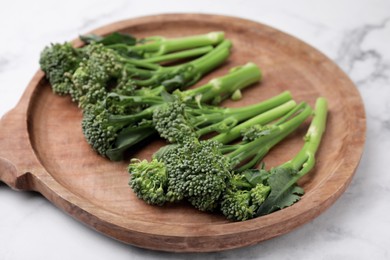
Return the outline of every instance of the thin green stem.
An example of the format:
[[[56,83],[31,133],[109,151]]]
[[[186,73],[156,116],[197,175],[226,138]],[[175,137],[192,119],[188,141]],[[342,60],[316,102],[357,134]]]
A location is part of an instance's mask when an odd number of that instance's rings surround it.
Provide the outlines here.
[[[207,53],[214,49],[213,48],[212,46],[203,46],[205,47],[201,47],[183,51],[177,52],[171,54],[167,54],[159,56],[154,56],[150,58],[143,59],[142,61],[152,63],[166,62],[176,60],[188,58],[202,55]]]
[[[296,106],[296,102],[292,100],[277,107],[267,111],[244,122],[231,129],[231,130],[225,133],[222,133],[212,138],[212,139],[220,142],[224,144],[231,142],[240,137],[243,130],[257,124],[262,125],[269,123],[273,121],[287,113]]]
[[[277,126],[275,129],[271,130],[270,134],[262,136],[248,143],[244,144],[239,148],[228,155],[234,163],[235,162],[240,163],[246,159],[258,154],[260,149],[268,149],[268,147],[262,148],[266,143],[270,142],[270,144],[276,144],[276,141],[280,141],[284,137],[288,135],[295,130],[309,117],[312,112],[312,110],[307,104],[306,107],[297,115],[293,118]],[[279,140],[272,141],[276,138]]]
[[[305,144],[297,155],[290,161],[285,163],[284,166],[288,166],[299,172],[297,178],[301,177],[311,170],[314,166],[315,160],[315,155],[321,142],[322,136],[324,132],[326,127],[327,113],[327,100],[324,98],[317,98],[316,104],[314,112],[314,116],[306,134],[304,138]]]
[[[209,124],[217,123],[221,122],[221,118],[225,118],[230,117],[235,119],[238,123],[253,117],[271,109],[283,104],[288,101],[292,99],[291,93],[289,91],[285,91],[285,92],[256,104],[235,108],[224,108],[221,112],[217,111],[213,113],[200,115],[195,118],[194,122],[201,122],[194,124],[201,127],[202,125]]]
[[[147,108],[138,113],[134,114],[126,115],[110,115],[108,119],[108,122],[113,123],[120,123],[126,125],[133,124],[131,123],[138,122],[143,119],[150,119],[152,118],[155,107],[156,106],[152,106],[152,107]]]
[[[137,45],[132,48],[134,50],[141,50],[146,52],[150,52],[149,56],[153,57],[154,56],[159,56],[164,54],[182,50],[200,47],[210,45],[216,45],[224,39],[224,32],[210,32],[210,33],[177,38],[172,38],[168,39],[161,37],[157,38],[155,41],[148,43]]]
[[[220,65],[229,57],[230,53],[231,42],[227,40],[225,40],[225,41],[208,53],[204,55],[199,58],[189,62],[195,69],[200,75],[204,75]]]
[[[142,68],[153,70],[155,71],[163,69],[165,67],[160,66],[160,65],[147,62],[142,61],[144,60],[139,60],[131,58],[121,58],[121,62],[122,60],[125,64],[129,64]]]
[[[264,101],[257,104],[236,108],[226,108],[219,113],[218,112],[214,113],[201,115],[196,117],[195,122],[195,126],[200,129],[196,130],[197,136],[202,136],[209,133],[216,131],[218,132],[221,131],[221,126],[231,128],[244,121],[280,105],[292,99],[290,92],[286,91],[276,96]],[[222,131],[227,131],[227,129],[222,129]],[[208,124],[211,125],[204,126]]]
[[[224,40],[224,33],[222,32],[211,32],[206,34],[183,37],[175,39],[165,40],[163,43],[163,53],[167,53],[175,51],[193,48],[209,45],[215,45],[219,43],[223,40]]]

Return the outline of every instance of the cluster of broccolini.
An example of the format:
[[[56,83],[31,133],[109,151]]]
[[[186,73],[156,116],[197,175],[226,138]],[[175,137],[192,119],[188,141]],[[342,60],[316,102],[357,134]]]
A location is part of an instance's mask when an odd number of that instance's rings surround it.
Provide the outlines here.
[[[114,88],[121,93],[131,93],[136,89],[145,87],[150,88],[163,86],[169,91],[185,88],[194,84],[205,74],[214,69],[227,59],[230,53],[231,41],[225,40],[223,32],[214,32],[209,34],[172,39],[166,39],[158,37],[137,40],[128,35],[115,33],[103,38],[95,36],[80,37],[88,44],[81,48],[73,48],[70,43],[58,44],[53,44],[45,48],[41,53],[40,64],[51,84],[54,92],[61,95],[70,94],[73,101],[78,102],[79,106],[84,109],[99,102]],[[167,62],[183,60],[187,60],[177,65],[163,65]]]
[[[246,109],[226,109],[205,104],[216,99],[220,100],[230,96],[234,93],[260,80],[261,76],[259,68],[251,62],[231,71],[224,76],[213,79],[208,83],[197,88],[183,91],[176,90],[172,94],[168,94],[163,87],[147,90],[143,89],[134,91],[133,95],[122,95],[115,93],[108,94],[106,98],[92,109],[85,110],[82,125],[83,132],[87,141],[96,152],[113,160],[121,160],[125,152],[134,145],[157,133],[164,137],[178,135],[187,136],[195,127],[201,131],[197,137],[202,136],[212,131],[211,126],[215,127],[226,123],[225,130],[234,126],[233,121],[240,122],[281,104],[291,99],[290,94],[286,92],[264,103],[251,106]],[[184,123],[178,121],[185,118],[189,120],[185,131]]]
[[[161,205],[165,202],[174,202],[185,198],[195,207],[204,211],[210,211],[217,208],[224,193],[230,187],[229,182],[236,174],[254,166],[267,154],[270,149],[299,127],[312,113],[312,109],[305,103],[297,105],[292,100],[284,104],[262,113],[232,127],[229,131],[221,133],[207,140],[201,140],[191,135],[175,144],[164,147],[155,154],[152,162],[133,160],[129,166],[129,171],[132,175],[130,185],[139,197],[148,203]],[[240,143],[229,144],[229,143],[243,136]]]
[[[299,200],[304,191],[301,187],[298,186],[297,181],[309,172],[315,166],[315,155],[318,148],[325,129],[327,114],[327,103],[325,99],[319,98],[317,100],[313,118],[306,135],[304,139],[305,143],[296,156],[287,162],[280,165],[269,170],[262,169],[248,170],[240,173],[236,173],[229,180],[221,200],[221,212],[228,218],[234,220],[245,220],[253,218],[257,216],[265,215],[292,205]]]
[[[156,152],[150,161],[132,159],[128,167],[131,176],[129,184],[137,196],[148,204],[161,205],[185,200],[198,209],[204,211],[221,211],[228,219],[241,221],[264,215],[291,205],[300,199],[304,190],[297,185],[297,181],[314,167],[314,157],[325,129],[327,109],[326,99],[318,98],[314,112],[306,102],[296,103],[288,91],[254,104],[233,108],[216,106],[226,99],[239,100],[243,89],[261,80],[262,74],[258,66],[250,62],[232,69],[224,75],[195,88],[187,89],[229,58],[231,42],[224,38],[223,32],[213,32],[207,34],[169,39],[157,36],[139,39],[127,34],[114,33],[107,36],[87,35],[79,37],[86,45],[75,49],[70,43],[52,44],[41,52],[40,65],[56,94],[69,96],[83,111],[82,130],[87,142],[97,153],[114,161],[122,160],[131,147],[154,136],[159,136],[169,143]],[[272,148],[301,126],[312,115],[312,120],[302,149],[294,159],[267,171],[261,161]],[[259,170],[257,165],[263,165]]]

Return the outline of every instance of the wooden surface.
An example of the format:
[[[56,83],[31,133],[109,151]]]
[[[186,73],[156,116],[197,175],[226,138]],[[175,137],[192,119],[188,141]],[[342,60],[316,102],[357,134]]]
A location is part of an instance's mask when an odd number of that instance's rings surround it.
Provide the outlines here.
[[[244,91],[244,99],[238,102],[226,102],[226,106],[239,106],[260,101],[289,89],[296,101],[306,100],[313,106],[317,97],[322,96],[329,100],[329,113],[327,129],[317,155],[318,159],[316,168],[300,182],[306,192],[301,201],[290,207],[263,217],[243,222],[229,222],[217,213],[205,213],[197,211],[184,203],[165,207],[149,206],[137,199],[127,184],[129,177],[126,171],[127,161],[114,163],[96,155],[85,142],[80,127],[81,113],[68,97],[60,97],[53,94],[42,72],[38,71],[31,81],[17,106],[3,117],[0,122],[0,180],[17,190],[33,190],[39,192],[59,208],[96,230],[121,241],[141,247],[164,251],[193,252],[218,251],[250,245],[284,234],[316,217],[333,203],[346,189],[360,160],[365,140],[365,114],[361,99],[353,83],[333,62],[316,50],[291,36],[264,25],[246,20],[222,16],[191,14],[172,14],[138,18],[113,24],[97,29],[94,33],[103,34],[118,31],[131,33],[138,37],[156,35],[171,37],[225,30],[226,37],[233,41],[232,57],[222,67],[202,80],[201,84],[216,76],[226,73],[229,68],[251,61],[261,66],[264,76],[264,81]],[[290,159],[303,145],[302,137],[307,129],[307,123],[287,140],[272,150],[265,160],[268,168]],[[156,141],[132,152],[134,157],[147,158],[164,142]],[[79,41],[75,40],[75,45],[81,45]]]

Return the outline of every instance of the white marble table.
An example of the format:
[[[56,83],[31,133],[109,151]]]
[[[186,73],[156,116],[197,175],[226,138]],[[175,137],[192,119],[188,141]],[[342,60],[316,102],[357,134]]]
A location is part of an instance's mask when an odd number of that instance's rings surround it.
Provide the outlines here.
[[[75,38],[79,34],[111,22],[143,15],[178,12],[190,12],[211,13],[238,16],[267,24],[300,38],[320,50],[336,62],[355,82],[364,100],[367,116],[367,142],[361,163],[349,188],[333,206],[313,221],[288,234],[254,246],[220,253],[187,255],[163,253],[140,249],[115,241],[92,230],[63,213],[38,194],[15,192],[0,182],[0,259],[180,259],[185,257],[192,259],[363,259],[390,259],[390,175],[388,165],[390,159],[390,0],[336,0],[320,1],[298,0],[294,1],[214,0],[183,1],[177,0],[149,1],[104,0],[86,1],[14,0],[1,3],[0,14],[1,39],[0,44],[0,116],[15,105],[38,66],[39,51],[50,42],[60,42]]]

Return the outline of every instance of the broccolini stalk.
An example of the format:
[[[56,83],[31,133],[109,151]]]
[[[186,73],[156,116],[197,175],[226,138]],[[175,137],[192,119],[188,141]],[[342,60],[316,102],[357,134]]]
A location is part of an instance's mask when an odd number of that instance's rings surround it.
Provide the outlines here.
[[[232,220],[241,221],[268,214],[280,209],[290,206],[299,200],[304,191],[296,184],[298,180],[310,171],[315,166],[315,155],[326,127],[327,107],[327,101],[323,98],[317,98],[314,115],[304,140],[306,142],[297,155],[291,160],[268,171],[263,169],[257,170],[247,170],[240,174],[235,174],[229,181],[228,186],[223,196],[221,204],[221,211],[227,218]]]
[[[250,137],[244,135],[244,140],[249,139],[248,141],[234,145],[234,151],[227,154],[231,162],[232,167],[236,167],[246,160],[251,158],[255,158],[255,160],[251,160],[239,169],[242,170],[253,166],[267,154],[270,149],[299,127],[312,113],[310,106],[305,103],[302,103],[296,107],[291,111],[295,113],[289,113],[287,118],[283,116],[280,121],[268,126],[260,126],[256,134],[250,133]],[[245,125],[249,122],[247,121],[242,124]],[[223,137],[220,142],[224,143]]]
[[[324,132],[325,132],[327,115],[327,102],[325,98],[317,98],[314,116],[304,139],[305,143],[303,147],[297,155],[291,160],[282,165],[271,170],[268,181],[271,191],[267,198],[257,211],[258,216],[268,214],[291,205],[300,199],[300,196],[303,195],[303,189],[297,185],[297,181],[309,172],[315,165],[315,155],[318,149]]]
[[[202,136],[210,133],[215,131],[220,133],[225,132],[231,131],[233,127],[239,123],[254,117],[262,115],[263,119],[267,117],[266,111],[268,111],[283,104],[286,106],[278,108],[278,112],[274,112],[274,116],[278,117],[281,116],[277,113],[284,113],[284,109],[288,110],[295,102],[286,103],[292,99],[290,91],[285,91],[285,92],[266,100],[256,104],[235,108],[226,108],[222,110],[222,113],[217,113],[215,112],[200,114],[196,117],[196,123],[191,122],[196,128],[196,132],[197,136]],[[263,124],[268,123],[272,121],[272,116],[268,117],[271,120],[259,121]]]
[[[143,39],[141,44],[132,47],[131,46],[132,50],[145,52],[144,53],[145,58],[152,57],[160,56],[164,54],[201,47],[211,45],[215,45],[221,42],[224,38],[224,32],[210,32],[210,33],[177,38],[151,37]]]
[[[163,67],[164,66],[157,67],[156,73],[151,73],[148,79],[135,79],[134,82],[138,87],[154,87],[163,85],[169,93],[176,89],[183,89],[196,83],[200,78],[220,65],[228,58],[230,54],[231,42],[228,40],[224,40],[208,53],[194,60],[179,65]],[[154,67],[159,65],[153,64]]]
[[[203,46],[205,47],[201,47],[183,51],[178,52],[170,54],[160,55],[162,56],[156,56],[149,58],[143,59],[144,62],[153,63],[167,62],[172,61],[193,57],[199,56],[207,53],[214,49],[213,48],[212,46]]]
[[[257,115],[232,128],[225,132],[223,132],[216,136],[211,139],[219,142],[223,144],[227,144],[241,136],[242,132],[246,130],[255,125],[259,125],[262,130],[262,125],[266,124],[280,117],[284,116],[284,119],[287,115],[291,115],[291,112],[296,112],[298,108],[302,107],[302,103],[297,109],[295,101],[291,100],[273,109]]]
[[[248,86],[256,82],[261,81],[262,77],[261,72],[257,65],[250,62],[244,65],[232,68],[228,74],[223,77],[217,78],[212,80],[208,83],[200,87],[186,91],[185,95],[182,95],[183,99],[186,99],[189,95],[190,99],[194,97],[202,102],[208,102],[212,101],[217,97],[221,97],[223,99],[232,95],[237,91],[239,91]]]

